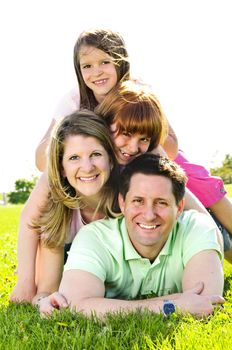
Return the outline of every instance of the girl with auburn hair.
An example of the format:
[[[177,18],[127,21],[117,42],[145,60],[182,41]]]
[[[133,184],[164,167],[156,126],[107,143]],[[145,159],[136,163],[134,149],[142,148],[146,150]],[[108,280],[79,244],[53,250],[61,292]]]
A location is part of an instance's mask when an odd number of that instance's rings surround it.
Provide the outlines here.
[[[160,145],[165,145],[165,150],[167,150],[170,143],[172,143],[172,140],[168,133],[169,131],[169,126],[166,118],[162,110],[160,103],[156,97],[152,92],[149,86],[135,81],[128,80],[119,84],[109,92],[103,101],[95,109],[96,113],[104,118],[111,129],[112,135],[116,148],[117,159],[120,164],[125,164],[135,155],[127,153],[125,156],[120,148],[120,142],[122,138],[129,139],[135,134],[145,134],[149,139],[149,146],[147,152],[156,149],[156,152],[165,153],[161,150]]]

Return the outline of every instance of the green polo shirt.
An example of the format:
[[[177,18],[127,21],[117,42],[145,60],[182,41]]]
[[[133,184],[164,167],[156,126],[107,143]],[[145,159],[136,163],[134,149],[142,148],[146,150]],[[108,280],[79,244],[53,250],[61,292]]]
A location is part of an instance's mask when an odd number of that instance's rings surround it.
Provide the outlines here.
[[[92,273],[104,282],[105,286],[105,297],[123,299],[136,299],[143,298],[151,294],[158,296],[165,295],[182,291],[182,278],[184,269],[190,258],[202,250],[217,250],[221,259],[222,257],[220,246],[217,240],[216,229],[210,218],[192,210],[182,213],[169,235],[168,240],[152,264],[147,258],[142,258],[134,248],[128,236],[124,218],[102,220],[96,221],[83,227],[76,236],[73,242],[64,270],[80,269]]]

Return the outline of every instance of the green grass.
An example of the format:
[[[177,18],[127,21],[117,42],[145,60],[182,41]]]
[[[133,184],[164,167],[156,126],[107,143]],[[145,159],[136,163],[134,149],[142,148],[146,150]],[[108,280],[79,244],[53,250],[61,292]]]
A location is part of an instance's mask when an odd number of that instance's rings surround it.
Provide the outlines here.
[[[125,350],[150,350],[157,349],[162,350],[171,349],[186,350],[205,349],[230,350],[232,346],[232,265],[225,263],[225,296],[227,300],[223,310],[219,310],[212,316],[203,320],[195,319],[190,316],[178,316],[174,314],[165,319],[162,315],[155,315],[149,312],[113,315],[109,315],[104,322],[93,317],[88,319],[81,315],[72,313],[68,311],[57,313],[48,319],[41,319],[36,309],[27,304],[16,305],[8,304],[9,294],[15,282],[14,272],[16,265],[16,243],[18,219],[22,206],[8,206],[0,208],[0,337],[0,350],[30,350],[52,349],[56,350],[67,349],[77,349],[112,350],[116,349]]]

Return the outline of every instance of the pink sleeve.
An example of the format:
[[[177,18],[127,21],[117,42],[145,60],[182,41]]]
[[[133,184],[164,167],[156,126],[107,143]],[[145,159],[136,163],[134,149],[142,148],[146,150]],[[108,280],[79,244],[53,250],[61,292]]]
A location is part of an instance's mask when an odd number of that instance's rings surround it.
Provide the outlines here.
[[[68,237],[66,239],[66,243],[68,243],[72,242],[74,238],[80,229],[80,228],[84,226],[80,213],[80,210],[78,209],[74,210],[73,209],[73,213],[71,222],[70,231]]]

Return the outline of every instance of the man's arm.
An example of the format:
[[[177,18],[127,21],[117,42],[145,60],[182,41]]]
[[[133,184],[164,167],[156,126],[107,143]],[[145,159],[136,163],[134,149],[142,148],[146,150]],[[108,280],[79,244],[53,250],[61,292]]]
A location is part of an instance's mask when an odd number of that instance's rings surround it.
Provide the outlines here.
[[[190,259],[185,268],[182,281],[182,285],[183,291],[187,290],[191,288],[201,280],[204,284],[204,288],[201,293],[201,295],[210,295],[215,294],[222,295],[223,291],[224,280],[223,273],[223,267],[218,254],[215,250],[205,250],[196,254]]]
[[[61,284],[59,289],[59,293],[54,293],[47,298],[43,299],[40,305],[40,311],[42,315],[49,314],[56,308],[64,307],[68,306],[75,311],[84,313],[85,315],[89,316],[93,313],[100,317],[104,316],[107,313],[112,313],[121,311],[126,312],[147,309],[153,312],[158,313],[162,312],[163,300],[167,299],[175,301],[178,310],[200,316],[212,314],[215,305],[224,303],[224,299],[218,295],[199,295],[203,288],[203,283],[199,283],[191,289],[181,293],[160,297],[142,300],[130,300],[108,299],[104,297],[105,291],[104,283],[99,278],[88,272],[80,270],[69,270],[64,273]]]

